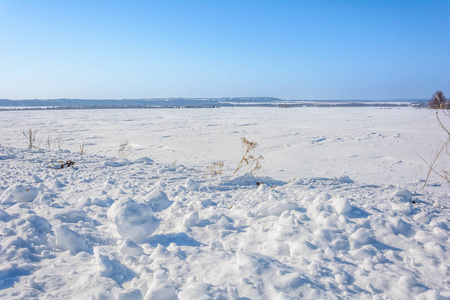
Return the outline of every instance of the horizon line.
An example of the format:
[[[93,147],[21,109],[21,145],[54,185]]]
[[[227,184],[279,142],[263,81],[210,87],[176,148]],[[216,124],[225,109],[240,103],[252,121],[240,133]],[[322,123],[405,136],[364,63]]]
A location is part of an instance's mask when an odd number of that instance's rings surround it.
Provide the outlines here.
[[[400,98],[376,99],[362,99],[358,98],[348,99],[285,99],[276,97],[262,96],[229,97],[226,96],[222,97],[162,97],[140,98],[69,98],[65,97],[59,98],[28,98],[16,99],[0,98],[0,100],[7,101],[46,101],[69,100],[98,101],[122,101],[127,100],[131,101],[136,100],[144,101],[161,100],[173,100],[177,99],[196,100],[198,101],[205,100],[241,99],[244,100],[267,100],[271,99],[275,101],[300,101],[315,102],[338,101],[353,101],[351,102],[362,101],[376,102],[397,101],[401,102],[410,101],[424,101],[429,99],[422,97]]]

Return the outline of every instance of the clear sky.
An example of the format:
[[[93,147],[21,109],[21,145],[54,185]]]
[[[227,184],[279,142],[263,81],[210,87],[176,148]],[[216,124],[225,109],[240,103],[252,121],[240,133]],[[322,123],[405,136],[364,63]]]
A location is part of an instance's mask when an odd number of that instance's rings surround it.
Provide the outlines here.
[[[286,99],[391,99],[428,98],[438,89],[450,95],[450,1],[417,0],[399,1],[368,0],[350,1],[250,1],[245,0],[163,1],[50,1],[0,0],[0,99],[98,98],[215,97],[268,96]]]

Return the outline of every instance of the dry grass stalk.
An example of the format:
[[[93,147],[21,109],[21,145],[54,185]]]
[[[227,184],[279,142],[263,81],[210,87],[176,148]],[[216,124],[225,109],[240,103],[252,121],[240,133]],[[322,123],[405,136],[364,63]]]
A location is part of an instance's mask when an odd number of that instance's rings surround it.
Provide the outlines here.
[[[85,145],[84,140],[83,142],[80,146],[80,152],[81,156],[85,154],[86,154],[87,150],[86,148],[85,150]]]
[[[253,173],[261,169],[262,167],[260,160],[264,158],[261,155],[257,157],[250,153],[259,145],[255,142],[252,142],[247,140],[247,139],[243,137],[241,138],[242,144],[242,157],[237,168],[236,169],[233,174],[235,174],[241,169],[247,166],[248,168],[248,172]]]
[[[207,174],[211,176],[212,177],[219,175],[222,175],[223,173],[224,162],[222,161],[217,161],[206,167],[207,169]]]
[[[53,140],[55,148],[58,148],[56,149],[61,150],[62,146],[64,142],[63,138],[61,137],[63,136],[58,136],[55,140],[54,138],[54,142]]]
[[[439,117],[439,111],[436,111],[436,117],[438,122],[441,128],[447,133],[447,137],[445,141],[439,145],[436,152],[429,161],[425,160],[421,155],[417,154],[424,162],[427,166],[428,169],[426,178],[422,188],[423,189],[425,188],[430,178],[431,174],[435,174],[445,180],[450,188],[450,172],[446,169],[445,165],[442,166],[442,170],[438,170],[438,161],[446,159],[450,161],[450,153],[449,149],[450,141],[450,132],[448,128],[444,125],[442,121]],[[450,110],[441,110],[446,117],[450,119]]]
[[[129,154],[131,150],[131,145],[130,147],[129,143],[127,139],[126,141],[120,144],[119,146],[118,155],[118,159],[122,159],[127,157]]]
[[[50,135],[47,135],[46,144],[47,150],[51,151],[49,150],[51,150],[51,139]]]
[[[27,131],[23,130],[23,134],[26,139],[27,144],[30,149],[35,149],[39,147],[39,142],[36,137],[37,130],[34,130],[34,132],[31,128]]]

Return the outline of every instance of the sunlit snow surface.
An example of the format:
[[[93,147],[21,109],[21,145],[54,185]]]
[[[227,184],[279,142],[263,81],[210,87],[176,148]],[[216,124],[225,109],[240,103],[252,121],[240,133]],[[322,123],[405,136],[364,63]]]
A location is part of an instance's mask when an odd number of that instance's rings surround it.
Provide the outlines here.
[[[435,176],[424,190],[420,188],[426,172],[419,154],[428,160],[446,136],[437,122],[433,111],[410,108],[383,109],[379,108],[222,108],[218,109],[185,109],[10,111],[0,113],[0,298],[9,299],[41,298],[46,299],[352,299],[450,299],[449,188]],[[258,143],[255,154],[264,156],[262,169],[255,178],[243,172],[233,175],[241,154],[241,136]],[[51,150],[28,150],[22,131],[29,128],[37,130],[44,149],[47,136],[64,139],[61,151],[51,142]],[[212,177],[206,174],[206,166],[220,160],[224,162],[224,175]],[[119,144],[127,140],[131,146],[127,159],[117,160]],[[57,168],[68,159],[76,162],[73,167]],[[88,153],[82,156],[78,152],[83,140]]]

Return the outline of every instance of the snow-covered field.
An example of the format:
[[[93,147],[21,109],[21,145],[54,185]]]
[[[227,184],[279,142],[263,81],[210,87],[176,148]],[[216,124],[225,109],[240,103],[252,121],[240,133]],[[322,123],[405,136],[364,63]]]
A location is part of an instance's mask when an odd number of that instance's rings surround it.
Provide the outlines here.
[[[255,108],[19,111],[0,111],[0,298],[9,299],[314,299],[450,299],[449,187],[437,177],[432,177],[424,191],[420,188],[427,171],[418,153],[428,160],[446,136],[438,124],[432,110],[408,108]],[[233,174],[241,157],[241,136],[258,143],[255,154],[264,156],[261,170],[253,177],[243,171]],[[43,149],[28,151],[22,132],[30,128],[36,130]],[[223,176],[210,176],[205,168],[217,161],[224,161]],[[124,159],[117,159],[119,144],[128,141],[131,147]],[[49,136],[54,141],[58,138],[64,142],[58,151],[58,140],[47,151],[45,139]],[[88,152],[81,157],[79,148],[83,141]],[[72,167],[60,166],[70,161],[76,162]]]

